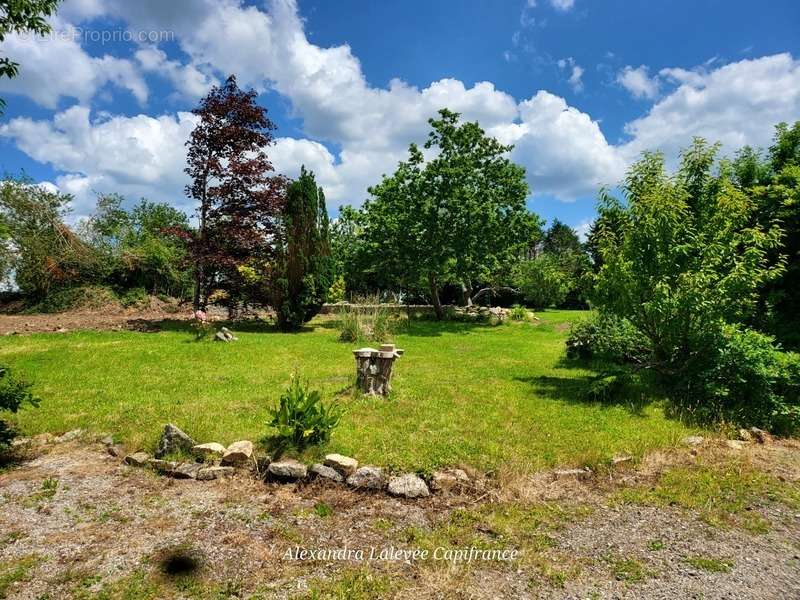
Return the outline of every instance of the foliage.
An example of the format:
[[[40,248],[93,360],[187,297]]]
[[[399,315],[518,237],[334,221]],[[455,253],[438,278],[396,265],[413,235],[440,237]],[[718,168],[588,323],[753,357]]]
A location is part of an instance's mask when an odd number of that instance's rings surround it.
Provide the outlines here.
[[[367,340],[377,342],[388,342],[391,335],[396,329],[396,319],[387,308],[381,305],[377,296],[356,298],[354,304],[344,304],[339,314],[339,340],[345,342],[354,342],[362,340]]]
[[[530,320],[530,314],[527,308],[516,304],[509,309],[508,317],[513,321],[526,321]]]
[[[285,204],[281,218],[277,256],[270,278],[271,304],[275,310],[279,327],[289,330],[296,330],[318,313],[326,299],[328,291],[333,283],[334,265],[330,253],[329,223],[323,190],[317,186],[313,174],[302,167],[300,177],[288,185]]]
[[[256,91],[240,91],[234,76],[230,76],[222,86],[213,88],[192,113],[200,118],[187,143],[188,151],[186,172],[193,181],[186,188],[187,195],[197,202],[198,232],[180,232],[189,243],[194,266],[194,310],[204,307],[211,288],[223,288],[229,292],[230,302],[236,302],[251,290],[237,269],[241,265],[257,266],[273,259],[274,244],[269,243],[276,232],[276,223],[284,198],[285,179],[272,175],[273,169],[265,151],[273,142],[272,132],[276,127],[267,116],[266,109],[256,103]]]
[[[27,404],[34,406],[38,405],[39,399],[35,397],[31,391],[32,384],[15,377],[8,366],[0,364],[0,410],[15,413],[24,405]],[[15,436],[14,430],[4,421],[0,419],[0,449],[6,447]]]
[[[326,444],[333,430],[337,427],[342,415],[342,409],[335,403],[323,404],[319,390],[309,390],[307,381],[304,385],[295,373],[290,385],[282,395],[278,407],[270,411],[272,418],[269,424],[277,432],[272,441],[280,448],[292,447],[300,451],[308,446]]]
[[[770,252],[778,247],[781,237],[780,228],[758,224],[754,200],[733,185],[724,162],[715,173],[717,147],[698,139],[683,153],[680,169],[673,175],[666,175],[662,156],[648,153],[630,169],[625,182],[626,205],[609,197],[602,199],[600,214],[611,211],[622,224],[621,236],[609,236],[601,242],[602,265],[596,279],[595,301],[603,311],[630,323],[646,340],[647,353],[644,366],[657,372],[675,404],[701,418],[726,418],[743,424],[757,424],[768,428],[789,426],[797,399],[783,395],[792,388],[791,366],[784,372],[778,365],[794,361],[779,354],[767,339],[729,326],[752,320],[757,310],[760,288],[783,272],[783,260],[769,261]]]
[[[460,285],[466,303],[470,301],[474,282],[488,280],[505,264],[516,259],[526,246],[538,219],[526,211],[525,201],[528,191],[524,169],[505,158],[511,148],[486,135],[477,123],[459,123],[460,114],[444,109],[439,112],[440,118],[428,120],[432,128],[424,148],[436,151],[435,157],[426,161],[422,152],[414,143],[409,146],[409,160],[400,163],[396,172],[369,190],[371,197],[364,206],[362,223],[363,255],[373,262],[373,270],[392,277],[397,288],[410,289],[425,281],[438,318],[443,316],[439,295],[442,284],[449,280]]]
[[[333,281],[327,293],[327,301],[333,303],[337,303],[341,302],[345,299],[346,287],[345,279],[342,275],[338,275]]]
[[[85,285],[60,289],[49,294],[39,302],[29,307],[26,312],[35,313],[56,313],[76,309],[94,309],[101,308],[116,304],[118,298],[114,291],[107,286],[99,285]]]
[[[165,203],[156,203],[143,199],[128,211],[123,206],[126,199],[116,194],[108,194],[98,198],[96,211],[83,226],[81,233],[103,257],[108,273],[104,281],[122,291],[139,288],[154,295],[165,294],[175,297],[186,297],[191,287],[191,276],[187,268],[188,256],[186,242],[182,238],[189,233],[189,223],[185,214]],[[184,236],[177,236],[178,231]]]
[[[0,42],[3,42],[8,33],[31,33],[45,36],[52,29],[45,18],[55,14],[59,0],[10,0],[2,3],[2,11],[0,15]],[[15,78],[19,70],[19,64],[8,57],[0,56],[0,77]],[[0,98],[0,115],[5,107],[5,101]]]
[[[544,308],[560,305],[565,299],[569,290],[568,278],[554,257],[550,255],[542,255],[531,260],[525,260],[518,263],[514,271],[515,284],[526,303],[536,308]]]
[[[104,272],[104,265],[94,248],[82,240],[63,222],[71,196],[49,191],[25,178],[7,178],[0,183],[0,260],[1,276],[7,279],[11,276],[22,293],[36,300],[40,300],[53,290],[99,280]]]
[[[610,363],[631,364],[638,365],[643,363],[647,358],[649,354],[646,338],[642,335],[630,321],[602,312],[594,312],[590,318],[574,322],[571,326],[566,344],[567,356],[571,358],[588,359],[595,359]]]

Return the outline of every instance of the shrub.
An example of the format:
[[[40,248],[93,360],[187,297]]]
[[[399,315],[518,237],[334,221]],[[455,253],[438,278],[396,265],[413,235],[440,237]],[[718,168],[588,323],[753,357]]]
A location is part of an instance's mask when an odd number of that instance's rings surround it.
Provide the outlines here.
[[[141,287],[135,287],[121,292],[119,296],[120,302],[124,307],[128,307],[141,306],[147,303],[149,299],[149,297],[145,289]]]
[[[604,313],[595,313],[588,319],[579,321],[572,324],[566,344],[567,356],[571,358],[590,359],[597,359],[613,363],[641,364],[646,360],[649,352],[646,339],[628,320]]]
[[[76,309],[95,309],[115,305],[118,301],[117,297],[110,287],[97,285],[88,285],[60,289],[49,294],[40,302],[28,308],[28,312],[56,313]]]
[[[511,307],[508,313],[509,318],[514,321],[528,321],[530,317],[529,311],[524,307],[516,304]]]
[[[386,307],[382,306],[377,298],[369,297],[358,299],[359,304],[348,304],[343,306],[340,314],[339,327],[340,331],[339,340],[346,342],[355,342],[359,340],[368,340],[376,342],[387,342],[396,328],[396,319]]]
[[[570,288],[569,278],[561,269],[557,261],[549,255],[544,255],[531,260],[526,260],[517,265],[515,276],[516,285],[527,304],[537,308],[545,308],[563,303]]]
[[[346,290],[346,285],[344,277],[340,275],[333,282],[328,291],[327,301],[333,303],[338,303],[344,301]]]
[[[742,425],[753,425],[778,432],[792,433],[800,429],[800,354],[779,351],[771,337],[752,330],[745,330],[732,326],[723,326],[715,351],[696,363],[695,368],[685,370],[664,382],[677,392],[672,395],[681,408],[689,411],[701,420],[723,420]]]
[[[355,342],[362,338],[363,332],[360,317],[358,312],[347,307],[340,314],[339,328],[340,328],[339,340],[345,342]]]
[[[340,421],[342,411],[337,403],[323,404],[319,390],[309,390],[307,382],[303,384],[295,373],[289,387],[281,396],[279,406],[269,412],[273,418],[268,425],[278,432],[270,441],[280,450],[292,447],[301,451],[308,446],[324,444],[329,440],[331,433]]]
[[[31,391],[31,384],[23,380],[16,378],[7,366],[0,364],[0,410],[15,413],[25,404],[29,404],[35,406],[39,404],[39,399],[34,396]],[[9,424],[0,419],[0,449],[6,447],[15,436],[15,432]]]

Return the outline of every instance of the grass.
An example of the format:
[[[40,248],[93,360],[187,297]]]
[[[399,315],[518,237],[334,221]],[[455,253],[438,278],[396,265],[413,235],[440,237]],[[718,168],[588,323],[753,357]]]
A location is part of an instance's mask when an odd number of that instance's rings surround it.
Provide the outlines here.
[[[721,559],[698,556],[695,556],[684,559],[686,563],[698,569],[709,572],[716,573],[726,573],[730,572],[733,565],[732,561],[725,559]]]
[[[800,509],[800,490],[790,483],[782,482],[771,476],[759,471],[745,460],[729,459],[715,462],[702,462],[689,466],[683,466],[667,469],[654,485],[626,488],[617,493],[617,498],[628,503],[661,506],[676,506],[696,512],[701,520],[712,526],[726,528],[735,527],[757,534],[769,532],[772,524],[755,509],[768,502],[780,502],[795,510]]]
[[[31,555],[18,559],[0,563],[0,598],[5,598],[8,596],[10,589],[14,584],[28,580],[30,576],[30,571],[40,563],[42,559],[36,555]]]
[[[329,399],[335,396],[347,411],[326,450],[354,456],[364,463],[424,471],[443,465],[466,464],[484,470],[503,464],[525,472],[561,465],[599,465],[620,452],[641,456],[646,450],[672,445],[692,431],[678,421],[666,418],[658,401],[642,407],[585,401],[593,370],[564,360],[564,342],[570,322],[582,315],[579,311],[539,312],[540,323],[512,323],[498,327],[456,322],[416,321],[392,340],[406,352],[396,365],[391,399],[362,397],[352,392],[354,369],[351,344],[339,342],[334,320],[320,318],[300,333],[291,334],[233,326],[240,340],[231,344],[197,341],[186,324],[168,324],[161,332],[79,332],[11,337],[0,339],[0,358],[34,381],[34,392],[44,400],[38,409],[24,409],[13,418],[24,433],[57,432],[78,428],[115,434],[131,448],[153,449],[164,422],[173,422],[201,442],[216,441],[225,444],[241,439],[258,440],[267,433],[267,408],[276,404],[295,368]]]

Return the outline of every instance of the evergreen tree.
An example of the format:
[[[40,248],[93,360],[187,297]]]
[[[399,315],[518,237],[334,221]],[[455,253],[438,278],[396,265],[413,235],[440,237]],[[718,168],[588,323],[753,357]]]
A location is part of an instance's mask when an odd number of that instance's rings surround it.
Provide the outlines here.
[[[319,312],[334,278],[335,265],[331,256],[329,222],[323,190],[317,186],[314,175],[302,166],[300,177],[288,185],[280,232],[280,240],[272,283],[272,305],[276,312],[279,326],[283,329],[297,329]]]

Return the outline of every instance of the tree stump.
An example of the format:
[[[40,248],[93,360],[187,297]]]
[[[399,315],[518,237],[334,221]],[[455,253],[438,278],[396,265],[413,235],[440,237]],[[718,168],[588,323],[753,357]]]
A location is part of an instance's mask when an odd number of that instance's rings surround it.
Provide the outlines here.
[[[356,385],[363,394],[387,396],[391,389],[390,383],[394,360],[404,353],[402,349],[396,349],[393,344],[383,344],[379,350],[372,348],[363,348],[353,351],[356,362]]]

